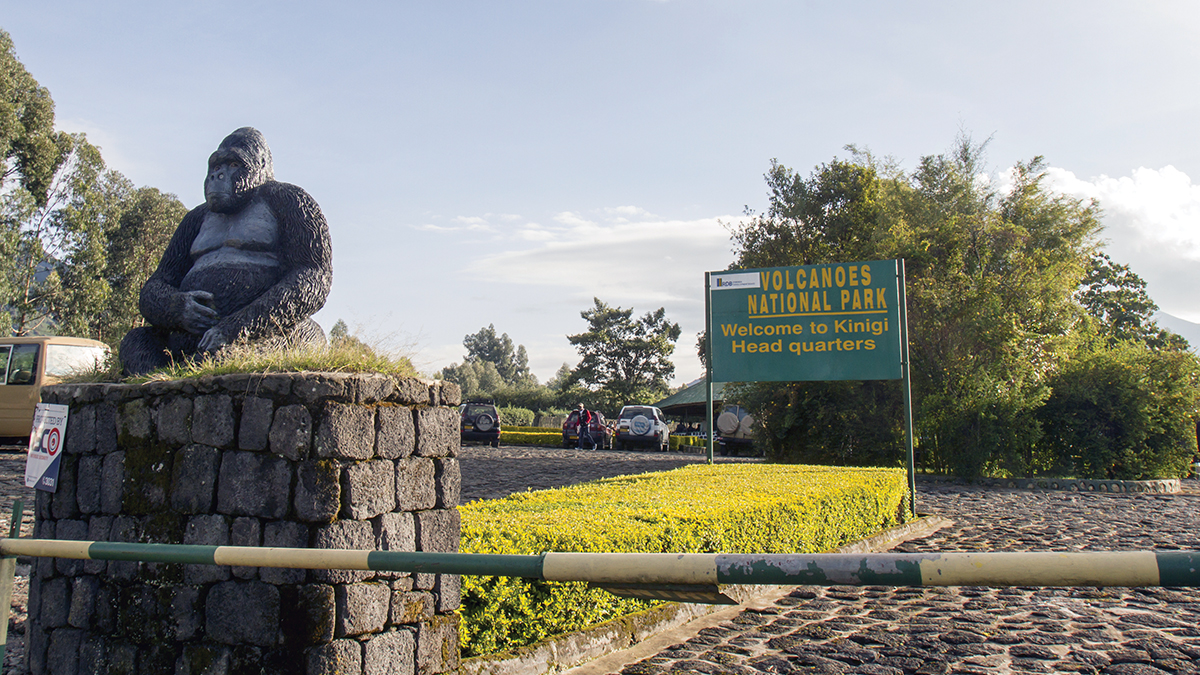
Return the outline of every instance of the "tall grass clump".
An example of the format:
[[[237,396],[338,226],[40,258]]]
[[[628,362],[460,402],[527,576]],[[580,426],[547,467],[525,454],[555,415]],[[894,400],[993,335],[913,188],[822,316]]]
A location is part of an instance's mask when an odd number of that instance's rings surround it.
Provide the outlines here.
[[[232,345],[214,354],[205,354],[197,358],[186,359],[146,374],[128,378],[122,378],[119,358],[113,357],[93,370],[79,372],[64,381],[69,383],[110,382],[144,383],[150,381],[184,379],[243,373],[330,372],[353,373],[379,373],[400,378],[420,376],[409,357],[376,349],[356,340],[335,340],[332,344],[291,346],[268,349],[252,345]]]

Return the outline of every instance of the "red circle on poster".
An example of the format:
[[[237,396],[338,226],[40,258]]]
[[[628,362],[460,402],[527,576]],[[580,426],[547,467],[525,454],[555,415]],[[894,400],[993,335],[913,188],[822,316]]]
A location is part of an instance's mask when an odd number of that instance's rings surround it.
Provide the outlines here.
[[[45,439],[45,446],[46,450],[50,456],[54,456],[60,448],[61,440],[61,436],[59,431],[57,428],[53,428],[47,432]]]

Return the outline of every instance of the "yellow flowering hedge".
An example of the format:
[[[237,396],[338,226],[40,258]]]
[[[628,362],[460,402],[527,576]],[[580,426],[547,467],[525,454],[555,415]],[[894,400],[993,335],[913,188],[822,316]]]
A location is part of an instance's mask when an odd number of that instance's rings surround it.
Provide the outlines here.
[[[673,436],[669,437],[669,446],[671,451],[678,451],[680,446],[697,446],[702,447],[706,445],[706,439],[702,437],[692,436]]]
[[[745,463],[739,464],[693,465],[670,471],[611,478],[559,489],[518,493],[504,499],[473,502],[462,507],[462,552],[498,554],[539,554],[543,552],[665,552],[774,553],[826,551],[900,523],[904,516],[907,491],[906,474],[901,470]],[[461,633],[464,656],[498,653],[648,608],[649,602],[619,598],[581,583],[561,583],[498,577],[464,576]]]
[[[561,432],[542,432],[510,431],[502,428],[500,436],[500,442],[507,444],[512,444],[546,446],[559,446],[562,442],[562,436]]]

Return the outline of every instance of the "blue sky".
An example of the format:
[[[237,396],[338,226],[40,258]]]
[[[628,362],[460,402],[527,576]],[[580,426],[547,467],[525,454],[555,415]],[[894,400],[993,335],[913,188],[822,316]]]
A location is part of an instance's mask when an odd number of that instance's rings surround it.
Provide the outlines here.
[[[540,379],[578,358],[565,337],[586,327],[579,314],[595,297],[642,313],[662,307],[684,328],[676,356],[679,383],[701,374],[692,346],[703,321],[703,271],[724,269],[732,259],[726,224],[767,202],[762,176],[772,158],[805,173],[854,143],[912,166],[920,156],[946,151],[960,132],[991,141],[988,158],[997,179],[1015,162],[1044,154],[1060,189],[1104,204],[1110,254],[1146,278],[1155,301],[1176,316],[1200,322],[1200,189],[1192,178],[1200,175],[1200,5],[1193,2],[885,2],[562,0],[540,2],[336,3],[299,2],[113,3],[0,0],[0,27],[11,34],[22,62],[54,96],[59,129],[87,133],[111,165],[135,182],[173,192],[189,207],[200,203],[206,157],[227,133],[246,124],[262,130],[272,148],[277,179],[305,187],[325,210],[334,240],[335,287],[318,318],[327,329],[340,317],[369,339],[410,350],[427,373],[463,358],[462,337],[490,323],[526,347]]]

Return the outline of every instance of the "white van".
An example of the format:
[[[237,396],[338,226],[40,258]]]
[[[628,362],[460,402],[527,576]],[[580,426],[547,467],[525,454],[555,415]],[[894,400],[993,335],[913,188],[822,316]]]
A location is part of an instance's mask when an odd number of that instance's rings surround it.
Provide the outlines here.
[[[59,382],[64,378],[78,372],[91,370],[104,364],[110,350],[105,343],[90,339],[55,336],[0,337],[0,371],[3,375],[0,385],[0,437],[27,440],[32,428],[34,408],[40,400],[40,391],[42,386]]]

